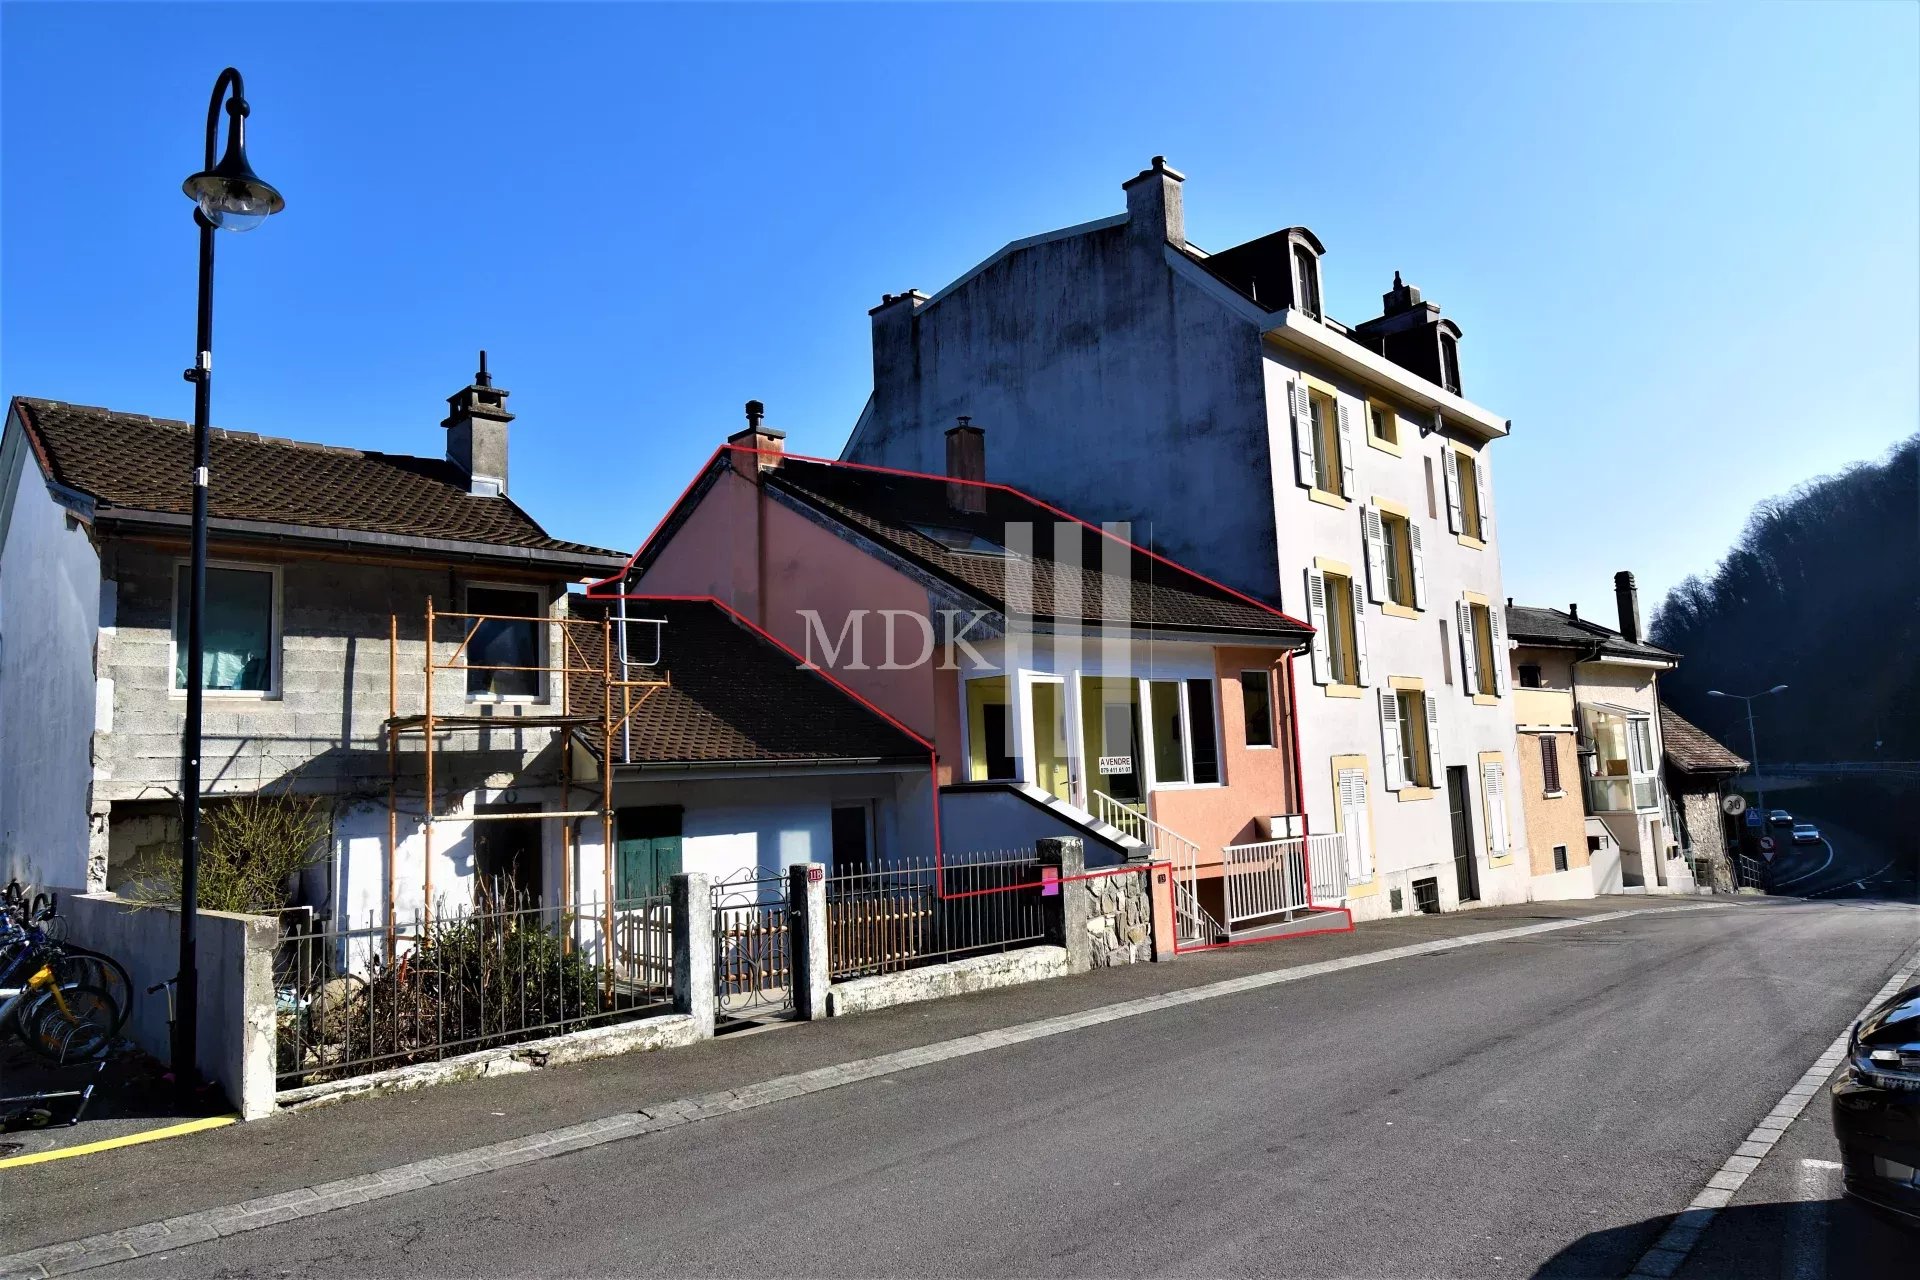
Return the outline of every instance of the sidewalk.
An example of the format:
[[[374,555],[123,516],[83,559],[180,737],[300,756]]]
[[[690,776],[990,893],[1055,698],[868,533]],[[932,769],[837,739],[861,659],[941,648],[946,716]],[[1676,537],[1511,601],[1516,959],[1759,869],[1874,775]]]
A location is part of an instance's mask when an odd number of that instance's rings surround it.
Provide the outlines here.
[[[353,1100],[145,1146],[122,1148],[42,1165],[0,1170],[0,1196],[10,1204],[6,1250],[19,1250],[218,1206],[601,1118],[668,1101],[1022,1023],[1246,976],[1542,922],[1703,905],[1700,897],[1635,897],[1508,907],[1368,923],[1354,931],[1232,948],[865,1015],[727,1036],[685,1049],[634,1055],[408,1093]],[[1767,904],[1722,900],[1728,910],[1769,909]]]

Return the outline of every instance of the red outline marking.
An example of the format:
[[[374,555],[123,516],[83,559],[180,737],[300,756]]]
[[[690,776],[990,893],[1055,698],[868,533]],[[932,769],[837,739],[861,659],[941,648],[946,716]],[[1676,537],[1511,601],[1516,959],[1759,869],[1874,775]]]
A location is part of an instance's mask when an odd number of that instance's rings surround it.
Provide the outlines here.
[[[1010,486],[996,482],[974,481],[870,464],[861,464],[726,443],[717,448],[618,572],[586,586],[585,598],[600,600],[649,600],[713,604],[798,662],[798,667],[824,677],[828,683],[929,750],[936,898],[946,900],[1041,887],[1046,881],[950,894],[945,889],[937,747],[823,668],[815,666],[772,634],[715,596],[648,594],[603,591],[608,585],[624,580],[715,462],[728,452],[767,456],[867,472],[998,490],[1084,528],[1312,634],[1311,625],[1268,604]],[[1346,917],[1346,925],[1261,938],[1181,947],[1176,929],[1172,953],[1179,954],[1353,930],[1351,909],[1314,904],[1308,842],[1310,831],[1302,790],[1296,686],[1293,665],[1298,650],[1287,651],[1287,676],[1294,790],[1301,807],[1303,871],[1307,882],[1307,909],[1336,912]],[[1054,885],[1150,871],[1153,862],[1143,867],[1123,867],[1098,870],[1053,880]]]

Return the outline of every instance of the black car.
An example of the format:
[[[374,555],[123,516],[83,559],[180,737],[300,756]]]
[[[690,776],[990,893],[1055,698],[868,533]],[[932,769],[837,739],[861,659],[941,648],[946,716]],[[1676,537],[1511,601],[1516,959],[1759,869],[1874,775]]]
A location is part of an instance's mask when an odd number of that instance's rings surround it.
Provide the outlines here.
[[[1835,1131],[1842,1154],[1844,1183],[1848,1193],[1878,1206],[1920,1219],[1920,984],[1905,989],[1877,1007],[1856,1025],[1849,1039],[1847,1075],[1833,1087],[1831,1096]]]

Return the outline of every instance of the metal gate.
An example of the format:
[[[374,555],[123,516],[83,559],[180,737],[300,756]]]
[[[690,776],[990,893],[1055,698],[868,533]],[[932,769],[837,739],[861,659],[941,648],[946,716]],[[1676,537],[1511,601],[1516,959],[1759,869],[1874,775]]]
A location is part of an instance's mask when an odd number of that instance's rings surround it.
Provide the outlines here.
[[[793,1009],[791,912],[785,875],[753,870],[718,884],[712,888],[716,1011],[721,1017],[746,1018],[784,1015]]]

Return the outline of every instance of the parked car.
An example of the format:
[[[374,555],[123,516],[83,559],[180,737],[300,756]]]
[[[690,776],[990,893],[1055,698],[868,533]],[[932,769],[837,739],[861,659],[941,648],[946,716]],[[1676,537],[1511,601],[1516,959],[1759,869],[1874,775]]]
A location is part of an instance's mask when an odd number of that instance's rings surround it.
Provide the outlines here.
[[[1920,984],[1905,989],[1875,1008],[1854,1027],[1849,1038],[1847,1073],[1831,1090],[1833,1124],[1841,1151],[1845,1187],[1849,1195],[1920,1220]]]
[[[1772,826],[1791,826],[1795,823],[1793,816],[1785,810],[1776,809],[1771,812],[1770,819]]]
[[[1797,844],[1812,843],[1818,843],[1823,839],[1816,825],[1809,822],[1796,822],[1792,828],[1792,841]]]

